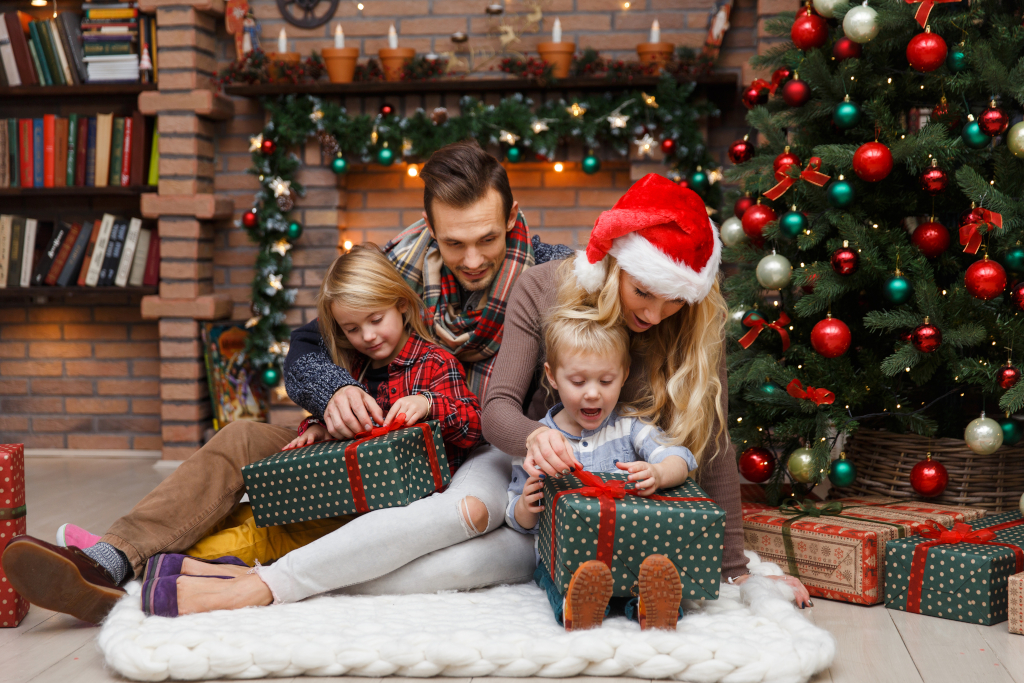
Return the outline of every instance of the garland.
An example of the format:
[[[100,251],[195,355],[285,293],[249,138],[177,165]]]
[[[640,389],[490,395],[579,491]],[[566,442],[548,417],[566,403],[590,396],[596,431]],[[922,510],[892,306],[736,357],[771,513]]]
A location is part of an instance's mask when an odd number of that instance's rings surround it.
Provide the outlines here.
[[[513,164],[523,159],[528,152],[543,160],[553,160],[562,142],[581,141],[589,150],[581,165],[585,173],[596,173],[601,165],[593,150],[607,148],[626,156],[630,145],[649,151],[659,143],[672,174],[681,180],[683,170],[689,170],[689,185],[702,194],[710,207],[720,204],[720,188],[712,182],[719,173],[695,122],[703,116],[716,114],[713,105],[689,101],[696,87],[693,82],[681,83],[666,74],[651,93],[638,91],[590,96],[573,101],[550,101],[538,106],[518,92],[491,106],[469,96],[460,101],[461,116],[449,116],[444,107],[402,118],[386,103],[379,114],[350,116],[339,104],[301,93],[263,99],[271,118],[260,135],[250,138],[253,165],[249,172],[261,181],[252,209],[244,214],[240,223],[259,246],[252,288],[252,317],[247,323],[246,355],[270,387],[281,381],[280,366],[287,351],[288,328],[284,312],[293,304],[296,292],[283,286],[293,266],[289,251],[302,232],[302,225],[287,218],[296,196],[305,193],[295,176],[302,161],[288,149],[302,145],[315,134],[327,156],[334,156],[330,166],[335,173],[345,173],[350,159],[391,165],[399,158],[415,164],[449,143],[474,138],[483,146],[497,146],[505,159]]]

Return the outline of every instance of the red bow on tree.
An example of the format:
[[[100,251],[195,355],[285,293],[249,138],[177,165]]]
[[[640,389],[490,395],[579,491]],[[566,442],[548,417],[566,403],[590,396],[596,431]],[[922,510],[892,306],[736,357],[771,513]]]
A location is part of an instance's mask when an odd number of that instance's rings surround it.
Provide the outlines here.
[[[923,0],[915,15],[915,18],[923,29],[926,27],[928,18],[934,5],[938,3],[943,3],[960,2],[960,0]],[[922,0],[906,0],[907,4],[914,4]]]
[[[776,93],[777,83],[770,83],[761,78],[757,78],[752,81],[751,88],[766,89],[772,94]]]
[[[976,208],[971,210],[971,220],[960,227],[959,234],[960,242],[964,246],[964,253],[976,254],[981,244],[983,235],[993,230],[1003,228],[1003,220],[1001,214],[981,208]]]
[[[779,181],[777,185],[765,192],[763,196],[771,200],[775,200],[782,196],[796,182],[796,178],[787,173],[794,164],[788,164],[775,172],[775,179]],[[804,170],[800,172],[799,177],[812,184],[821,187],[830,180],[829,176],[818,171],[822,162],[819,157],[812,157]]]
[[[748,348],[758,336],[765,326],[771,328],[778,332],[782,340],[783,351],[788,350],[790,343],[790,338],[785,326],[789,324],[790,319],[786,313],[782,312],[778,320],[774,322],[769,323],[759,315],[752,313],[748,314],[743,320],[743,325],[751,328],[744,336],[739,339],[740,345],[744,348]]]
[[[805,389],[799,379],[793,379],[787,386],[787,392],[792,396],[799,399],[805,399],[813,401],[817,405],[828,404],[832,404],[835,399],[834,393],[824,388],[816,388],[809,386]]]

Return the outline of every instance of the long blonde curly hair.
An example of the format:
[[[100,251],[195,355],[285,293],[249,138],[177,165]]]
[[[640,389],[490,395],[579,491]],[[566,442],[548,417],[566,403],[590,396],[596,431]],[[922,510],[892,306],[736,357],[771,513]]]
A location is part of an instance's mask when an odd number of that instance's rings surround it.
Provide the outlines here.
[[[726,429],[726,418],[721,403],[723,387],[719,377],[719,369],[724,352],[723,334],[727,316],[727,306],[716,279],[709,294],[697,304],[684,304],[681,310],[643,333],[630,333],[630,350],[633,357],[641,359],[649,392],[639,397],[626,407],[628,412],[662,429],[670,445],[685,446],[691,450],[699,463],[708,462],[715,456],[717,440]],[[608,255],[605,284],[592,294],[578,286],[574,272],[576,257],[568,259],[560,268],[555,315],[597,321],[606,326],[626,325],[620,301],[620,279],[623,272],[614,257]],[[718,430],[711,428],[716,421]]]

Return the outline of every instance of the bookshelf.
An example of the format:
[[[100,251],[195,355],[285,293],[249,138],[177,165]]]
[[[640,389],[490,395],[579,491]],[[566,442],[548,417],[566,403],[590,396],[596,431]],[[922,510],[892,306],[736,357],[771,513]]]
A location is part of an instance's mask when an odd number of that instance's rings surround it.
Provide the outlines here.
[[[157,85],[153,83],[96,83],[90,84],[63,86],[34,86],[0,87],[0,101],[10,98],[30,98],[34,99],[47,98],[89,98],[99,96],[125,96],[134,97],[143,92],[157,89]]]
[[[35,303],[49,303],[53,298],[67,303],[72,299],[81,299],[85,303],[90,303],[97,298],[107,299],[112,295],[125,295],[137,298],[143,295],[156,294],[158,290],[157,286],[123,287],[110,286],[106,287],[74,287],[35,286],[31,287],[0,288],[0,301],[30,300]]]

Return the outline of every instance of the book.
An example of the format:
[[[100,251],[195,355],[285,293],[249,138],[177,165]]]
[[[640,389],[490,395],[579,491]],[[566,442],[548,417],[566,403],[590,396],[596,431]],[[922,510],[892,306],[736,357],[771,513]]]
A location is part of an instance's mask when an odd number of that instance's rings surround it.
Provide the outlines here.
[[[125,218],[115,217],[108,242],[107,249],[103,261],[98,279],[98,286],[108,286],[112,285],[121,257],[127,234],[129,223]]]
[[[33,265],[35,260],[35,247],[38,224],[37,219],[31,218],[25,218],[25,230],[23,238],[23,247],[20,278],[19,283],[21,287],[26,287],[30,286]]]
[[[88,124],[87,146],[86,167],[86,186],[92,187],[96,187],[97,137],[97,117],[88,117]]]
[[[55,124],[54,147],[54,187],[62,187],[66,186],[69,128],[69,122],[67,118],[59,117],[55,117]]]
[[[77,159],[76,158],[76,147],[78,136],[78,130],[79,126],[77,114],[73,113],[69,115],[67,125],[67,155],[65,171],[66,180],[65,185],[70,186],[76,185],[75,179]]]
[[[151,235],[149,247],[143,279],[143,286],[155,286],[159,284],[160,241],[158,233],[154,232]]]
[[[66,85],[64,74],[59,61],[46,21],[37,21],[35,24],[38,36],[43,49],[41,56],[45,56],[47,67],[55,85]]]
[[[85,9],[85,15],[89,20],[100,19],[119,19],[136,18],[138,15],[138,10],[134,8],[119,8],[115,9]]]
[[[19,145],[18,119],[7,119],[5,124],[8,131],[8,144],[10,177],[10,187],[20,187],[20,168]]]
[[[93,228],[93,221],[87,221],[82,224],[79,232],[68,254],[64,265],[56,281],[56,285],[62,287],[68,286],[77,276],[81,268],[87,245],[89,244]]]
[[[63,271],[72,249],[82,229],[82,225],[76,222],[69,225],[62,221],[58,224],[62,226],[67,226],[67,233],[64,237],[53,259],[49,269],[46,275],[43,279],[43,283],[51,286],[56,285],[59,277]]]
[[[91,261],[91,256],[94,250],[101,224],[101,221],[89,221],[91,228],[88,242],[85,250],[82,256],[82,262],[77,273],[77,277],[73,275],[74,280],[79,287],[85,286],[86,279]]]
[[[34,172],[33,167],[34,157],[32,149],[33,142],[32,127],[32,119],[19,119],[19,140],[21,178],[20,187],[34,187]]]
[[[30,286],[41,286],[47,277],[56,257],[69,233],[71,225],[63,221],[57,221],[54,226],[52,234],[45,244],[44,248],[32,271]]]
[[[0,188],[5,188],[10,186],[10,171],[9,164],[10,158],[8,150],[8,128],[5,120],[0,119]]]
[[[154,130],[152,138],[150,160],[147,178],[147,185],[156,186],[159,182],[159,162],[160,158],[159,149],[159,132]]]
[[[7,24],[0,15],[0,60],[7,82],[9,86],[20,86],[22,82],[16,59],[12,41],[8,31]]]
[[[110,236],[114,221],[114,216],[110,214],[104,214],[100,223],[98,233],[88,266],[88,271],[84,281],[84,285],[92,287],[98,286],[97,285],[107,249]]]
[[[51,114],[45,114],[42,119],[43,161],[43,187],[54,187],[55,175],[55,115]]]
[[[23,85],[39,85],[39,80],[33,64],[27,41],[17,12],[6,12],[3,16],[3,22],[6,27],[8,36],[20,79]]]
[[[33,187],[44,187],[44,145],[43,122],[42,118],[32,119],[32,150],[33,160],[32,164],[33,176]]]
[[[26,219],[20,216],[11,216],[11,225],[9,253],[7,272],[7,287],[11,288],[20,286],[21,271],[21,265],[24,253],[24,235]]]
[[[9,215],[0,215],[0,288],[7,288],[7,271],[10,257],[11,235],[11,225],[13,216]],[[148,246],[148,236],[147,238],[147,248]],[[141,274],[140,276],[140,285],[141,283]]]
[[[80,17],[75,13],[65,11],[60,13],[57,18],[58,24],[66,38],[70,51],[70,57],[77,72],[77,79],[79,83],[86,83],[88,76],[82,49],[82,37],[80,27]]]
[[[134,264],[134,257],[139,240],[142,222],[140,218],[131,218],[129,223],[127,232],[121,252],[119,262],[113,280],[114,286],[123,287],[127,285],[130,272]]]
[[[125,122],[125,117],[115,117],[113,120],[111,136],[111,152],[110,157],[108,186],[121,186],[120,180],[123,162],[123,149]]]
[[[142,229],[139,234],[130,272],[127,283],[130,286],[135,287],[142,286],[148,257],[149,257],[149,248],[151,237],[151,231],[147,229]],[[3,240],[2,224],[0,224],[0,240]],[[2,243],[0,243],[0,250],[2,250]],[[2,258],[2,252],[0,252],[0,258]]]
[[[43,38],[41,34],[39,22],[35,20],[29,24],[31,44],[34,48],[40,70],[46,86],[59,85],[56,73],[52,71],[50,66],[51,58],[48,54],[43,42]]]
[[[35,42],[34,42],[29,35],[26,39],[34,70],[38,74],[39,84],[45,86],[52,85],[46,77]]]
[[[131,138],[129,143],[126,135],[126,145],[128,149],[126,155],[130,157],[130,169],[129,186],[137,186],[145,184],[144,173],[145,167],[144,162],[146,127],[145,116],[137,110],[132,113],[131,120]]]
[[[78,130],[76,138],[75,165],[75,172],[74,186],[85,186],[88,157],[89,127],[90,117],[85,116],[81,116],[78,121]]]
[[[72,85],[76,84],[71,72],[71,67],[68,57],[65,53],[65,48],[54,18],[46,21],[46,27],[50,35],[50,39],[56,56],[59,68],[67,85]]]
[[[84,42],[83,49],[85,56],[108,55],[125,55],[134,54],[132,42],[128,41],[104,41],[102,42]]]
[[[111,147],[113,123],[113,113],[101,113],[96,115],[96,137],[95,156],[96,160],[95,171],[95,187],[104,187],[108,185],[111,160]]]
[[[122,151],[121,170],[119,182],[120,186],[129,186],[131,177],[132,151],[132,137],[133,117],[124,117],[122,147]]]

